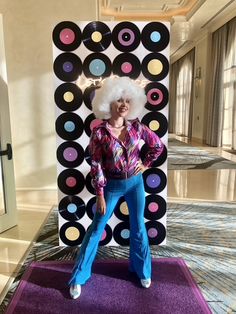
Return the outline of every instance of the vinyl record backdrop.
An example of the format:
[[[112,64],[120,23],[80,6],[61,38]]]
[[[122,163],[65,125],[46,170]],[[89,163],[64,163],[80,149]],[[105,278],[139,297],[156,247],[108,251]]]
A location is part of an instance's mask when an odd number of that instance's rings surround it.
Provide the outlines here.
[[[167,132],[169,57],[169,24],[161,22],[105,22],[97,21],[76,23],[69,21],[64,21],[55,26],[53,33],[53,62],[55,90],[56,118],[58,174],[59,220],[59,244],[63,246],[71,246],[80,245],[87,229],[91,224],[95,210],[96,197],[91,183],[90,168],[90,159],[88,151],[88,146],[92,128],[101,122],[92,113],[91,104],[95,91],[103,79],[109,76],[127,76],[137,81],[145,90],[147,101],[143,116],[138,118],[159,136],[165,145],[162,155],[154,162],[153,167],[143,173],[146,195],[145,221],[150,243],[154,245],[165,244],[166,238],[167,156]],[[129,245],[129,220],[127,203],[121,197],[113,215],[106,226],[99,245]],[[140,142],[142,159],[145,155],[147,147]]]

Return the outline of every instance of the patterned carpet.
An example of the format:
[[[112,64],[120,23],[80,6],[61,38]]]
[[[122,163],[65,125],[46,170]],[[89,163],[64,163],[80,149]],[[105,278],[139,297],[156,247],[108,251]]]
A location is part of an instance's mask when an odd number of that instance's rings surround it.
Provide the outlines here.
[[[213,312],[218,314],[225,313],[236,313],[236,291],[235,287],[236,277],[236,242],[235,238],[236,230],[236,204],[230,203],[168,203],[168,227],[167,246],[152,246],[152,255],[154,258],[171,257],[180,257],[184,258],[201,290]],[[23,273],[28,265],[31,261],[54,260],[72,260],[76,257],[77,248],[58,247],[57,224],[57,210],[55,207],[50,215],[48,220],[30,251],[17,277],[0,307],[0,313],[4,313],[5,309],[15,290]],[[128,258],[129,247],[100,247],[97,255],[97,259],[117,258]]]
[[[169,145],[168,150],[168,170],[181,170],[192,169],[190,170],[197,169],[236,169],[236,163],[226,159],[222,157],[211,153],[199,148],[195,147],[189,146],[185,143],[179,141],[175,139],[170,139],[168,142]]]

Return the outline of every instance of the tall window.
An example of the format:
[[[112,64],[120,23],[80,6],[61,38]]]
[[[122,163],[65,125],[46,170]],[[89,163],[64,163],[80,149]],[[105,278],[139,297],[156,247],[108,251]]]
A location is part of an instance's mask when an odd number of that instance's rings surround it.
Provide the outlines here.
[[[212,34],[212,66],[211,71],[212,75],[211,79],[212,83],[208,116],[208,120],[207,139],[206,143],[213,146],[226,147],[230,149],[236,150],[236,18],[234,18]]]
[[[169,131],[177,134],[191,138],[192,132],[192,124],[193,90],[193,81],[194,65],[195,49],[193,49],[180,59],[171,65],[170,78],[170,92],[169,115]]]
[[[190,59],[189,58],[185,58],[185,59],[181,66],[178,77],[177,82],[176,105],[176,134],[185,136],[189,136],[189,126],[191,101],[192,85],[193,69],[193,65]]]
[[[226,52],[226,55],[224,63],[223,84],[223,114],[222,137],[222,146],[226,147],[230,149],[236,149],[236,25],[230,29],[229,28],[228,45]]]

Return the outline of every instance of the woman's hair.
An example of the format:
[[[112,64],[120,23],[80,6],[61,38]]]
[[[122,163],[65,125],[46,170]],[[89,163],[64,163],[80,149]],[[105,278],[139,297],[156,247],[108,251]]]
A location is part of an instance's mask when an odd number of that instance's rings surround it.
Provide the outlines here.
[[[127,97],[130,101],[130,108],[128,113],[127,118],[131,120],[137,118],[142,112],[147,99],[143,88],[136,83],[131,79],[127,77],[110,77],[105,79],[103,84],[102,84],[101,88],[95,90],[95,95],[92,101],[92,106],[93,112],[98,119],[109,119],[111,116],[111,103],[118,100],[122,97]]]

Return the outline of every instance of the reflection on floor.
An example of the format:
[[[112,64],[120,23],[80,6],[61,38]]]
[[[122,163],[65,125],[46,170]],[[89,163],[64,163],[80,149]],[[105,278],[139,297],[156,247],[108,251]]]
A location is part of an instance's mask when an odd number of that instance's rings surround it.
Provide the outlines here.
[[[34,240],[37,236],[39,232],[41,227],[45,222],[52,207],[52,205],[40,205],[42,204],[35,205],[31,204],[26,206],[20,205],[18,212],[18,225],[0,234],[0,304],[2,300],[7,292],[10,285],[13,281],[18,271],[22,265],[30,247],[32,246]]]
[[[235,188],[236,184],[236,169],[219,169],[217,170],[170,170],[168,173],[168,201],[178,205],[183,203],[190,204],[193,202],[231,202],[230,206],[236,202],[236,193]],[[27,206],[19,206],[19,223],[17,227],[11,229],[4,233],[0,234],[0,303],[2,301],[19,268],[23,263],[28,252],[38,234],[40,229],[47,217],[53,205],[56,204],[56,197],[50,204],[41,206],[36,203],[32,206],[27,203]],[[178,233],[180,241],[172,239],[171,246],[166,250],[160,248],[157,252],[158,256],[166,255],[175,256],[179,254],[179,246],[182,245],[182,249],[186,254],[187,260],[194,274],[196,265],[193,264],[194,257],[185,243],[184,234],[188,239],[190,235],[188,227],[189,222],[185,221],[186,224],[182,224],[181,229],[173,229],[172,232]],[[236,155],[233,155],[218,148],[202,147],[198,144],[194,143],[188,143],[188,145],[196,146],[223,157],[236,162]],[[199,244],[195,243],[194,246],[195,254],[203,257],[206,261],[204,265],[207,271],[209,261],[203,243]],[[227,277],[233,270],[226,267],[222,270]],[[214,220],[211,224],[213,229],[209,229],[209,233],[218,228],[220,226],[214,226]],[[127,255],[126,249],[120,249],[119,255]],[[198,278],[198,282],[201,286],[201,281],[204,280],[204,274]],[[114,258],[114,253],[112,249],[107,249]],[[219,248],[211,243],[213,251]],[[198,230],[202,227],[200,218]],[[228,290],[224,283],[224,288],[221,289],[224,294],[224,289]],[[229,313],[233,311],[233,308],[229,308]],[[226,250],[229,243],[225,243]],[[231,299],[228,304],[233,305]],[[175,220],[181,218],[175,216]],[[223,261],[225,255],[221,255]],[[176,226],[172,224],[172,229]],[[226,220],[228,214],[226,213]]]
[[[231,163],[230,167],[223,165],[222,169],[187,169],[181,170],[176,167],[179,170],[168,170],[168,197],[172,199],[182,199],[218,201],[229,201],[236,202],[236,164],[233,168]],[[211,147],[194,142],[188,142],[188,140],[180,137],[174,136],[174,140],[183,140],[184,142],[179,142],[177,147],[185,149],[184,143],[185,143],[189,146],[192,146],[194,150],[198,148],[215,155],[219,156],[236,163],[236,155],[231,154],[220,148]],[[170,148],[176,144],[170,142]]]
[[[229,201],[236,202],[236,169],[221,169],[219,170],[178,170],[168,171],[168,195],[170,198],[181,199],[208,200],[223,201]]]

